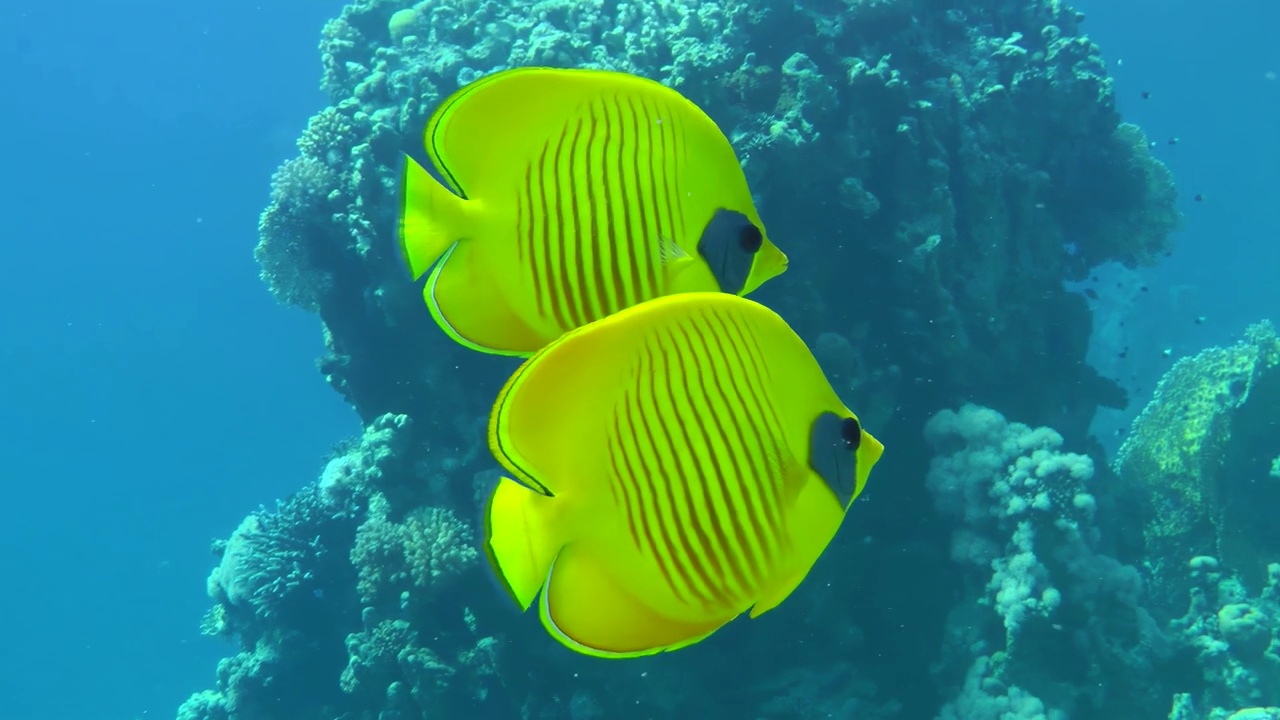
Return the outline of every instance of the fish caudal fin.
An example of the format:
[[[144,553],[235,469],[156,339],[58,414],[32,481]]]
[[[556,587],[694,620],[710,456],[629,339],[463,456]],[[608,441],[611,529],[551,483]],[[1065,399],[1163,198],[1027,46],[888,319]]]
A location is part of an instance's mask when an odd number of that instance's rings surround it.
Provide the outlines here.
[[[490,499],[485,516],[485,549],[494,571],[522,610],[528,609],[545,583],[553,563],[564,543],[551,517],[555,499],[536,492],[504,476],[499,482]]]
[[[401,180],[401,204],[399,222],[399,241],[403,258],[415,280],[421,278],[451,246],[465,235],[466,211],[465,200],[451,192],[433,177],[418,163],[410,157],[405,157]]]

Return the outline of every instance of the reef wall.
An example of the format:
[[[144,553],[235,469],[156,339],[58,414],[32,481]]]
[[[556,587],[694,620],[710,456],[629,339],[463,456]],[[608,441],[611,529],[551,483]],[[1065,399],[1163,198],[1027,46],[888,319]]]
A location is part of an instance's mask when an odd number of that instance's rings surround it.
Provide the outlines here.
[[[1149,697],[1081,698],[1026,677],[1000,689],[983,679],[1012,667],[1044,668],[1012,650],[1015,637],[1044,632],[1056,603],[1085,613],[1100,596],[1129,628],[1145,630],[1136,574],[1106,535],[1112,498],[1087,486],[1108,471],[1084,436],[1096,407],[1124,405],[1124,392],[1084,363],[1091,319],[1085,300],[1062,286],[1107,260],[1139,265],[1160,257],[1178,220],[1172,178],[1137,127],[1121,122],[1100,50],[1082,34],[1083,16],[1057,0],[798,0],[781,3],[648,0],[630,3],[361,0],[324,28],[322,86],[332,103],[316,114],[274,178],[255,254],[277,299],[318,313],[328,349],[319,369],[365,420],[365,433],[333,456],[315,485],[249,518],[217,551],[206,631],[237,640],[241,652],[219,664],[216,688],[193,696],[178,714],[184,719],[303,720],[474,717],[968,717],[964,699],[979,691],[1025,707],[1124,715]],[[513,363],[457,348],[433,324],[401,264],[393,233],[401,152],[421,153],[419,133],[438,100],[484,72],[524,65],[607,67],[646,75],[677,87],[724,127],[743,161],[771,236],[791,257],[791,269],[754,296],[778,310],[810,344],[839,392],[892,451],[812,580],[769,618],[668,657],[619,664],[590,661],[562,651],[492,588],[475,550],[473,519],[493,478],[483,432],[489,404]],[[966,531],[988,543],[958,558],[950,547],[966,520],[928,459],[985,438],[936,419],[920,434],[937,411],[971,402],[994,434],[1036,435],[1061,482],[1051,508],[1075,527],[1022,526],[1003,504]],[[975,558],[1044,577],[979,623],[983,652],[957,644],[957,608],[976,601],[996,579]],[[1076,668],[1081,680],[1113,671],[1123,650],[1149,636],[1132,630],[1121,643]],[[1043,542],[1066,542],[1075,555],[1046,563],[1028,559]],[[1109,646],[1116,631],[1101,618],[1083,628],[1091,647]],[[1092,589],[1071,586],[1096,566],[1115,577]]]

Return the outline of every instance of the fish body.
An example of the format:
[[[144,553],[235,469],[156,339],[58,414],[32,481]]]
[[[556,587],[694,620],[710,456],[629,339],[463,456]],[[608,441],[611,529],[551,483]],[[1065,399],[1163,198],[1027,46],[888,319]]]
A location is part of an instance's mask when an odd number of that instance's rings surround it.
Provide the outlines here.
[[[746,294],[786,268],[786,256],[768,239],[733,148],[715,123],[693,103],[660,83],[620,72],[519,67],[489,75],[460,89],[437,108],[423,132],[425,151],[447,188],[411,158],[405,158],[399,231],[402,254],[415,280],[429,273],[423,293],[435,321],[457,342],[482,352],[526,356],[563,333],[648,299],[681,292],[712,291]]]
[[[492,565],[518,604],[527,610],[537,598],[547,632],[573,650],[602,657],[631,657],[674,649],[697,642],[745,611],[756,617],[779,604],[798,586],[832,538],[884,448],[837,397],[805,344],[777,314],[752,301],[725,293],[687,293],[647,301],[567,333],[527,360],[507,382],[490,413],[490,450],[512,476],[501,480],[486,509],[485,545]]]

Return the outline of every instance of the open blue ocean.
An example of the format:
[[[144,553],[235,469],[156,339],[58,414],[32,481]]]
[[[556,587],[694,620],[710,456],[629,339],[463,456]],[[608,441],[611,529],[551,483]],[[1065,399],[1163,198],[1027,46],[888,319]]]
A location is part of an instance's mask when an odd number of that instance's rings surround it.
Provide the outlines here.
[[[986,0],[383,0],[186,3],[11,0],[0,7],[0,157],[4,158],[0,248],[0,720],[489,720],[555,718],[578,720],[1280,720],[1280,300],[1280,5],[1273,2]]]

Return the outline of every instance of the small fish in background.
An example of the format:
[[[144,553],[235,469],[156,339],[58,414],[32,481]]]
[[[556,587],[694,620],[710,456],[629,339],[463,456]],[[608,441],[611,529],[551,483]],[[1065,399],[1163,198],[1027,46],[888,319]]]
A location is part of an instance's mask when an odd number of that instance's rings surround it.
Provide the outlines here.
[[[426,152],[448,189],[411,158],[405,158],[399,231],[402,254],[415,280],[431,271],[423,293],[435,321],[452,339],[472,349],[498,354],[527,356],[567,331],[649,299],[678,292],[717,291],[745,295],[786,269],[787,257],[768,239],[735,152],[724,134],[704,112],[673,89],[641,77],[609,71],[519,67],[490,75],[461,88],[437,109],[423,132]]]
[[[776,313],[753,301],[723,293],[688,293],[648,301],[565,334],[529,359],[507,381],[490,414],[490,449],[514,479],[501,479],[490,499],[484,523],[485,547],[493,568],[517,604],[526,611],[540,596],[539,613],[546,631],[570,649],[596,657],[621,658],[653,654],[694,644],[746,611],[754,619],[786,600],[829,544],[884,448],[838,398],[807,346]]]

